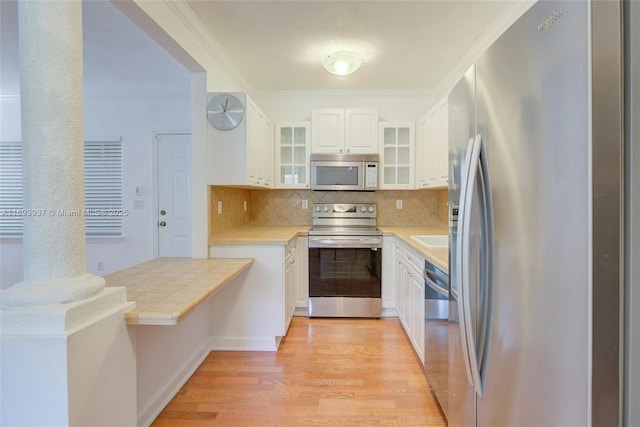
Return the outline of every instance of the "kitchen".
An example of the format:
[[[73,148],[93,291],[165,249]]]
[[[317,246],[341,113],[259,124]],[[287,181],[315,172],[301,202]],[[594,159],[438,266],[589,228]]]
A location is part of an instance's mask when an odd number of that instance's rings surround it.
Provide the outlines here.
[[[216,215],[225,215],[231,212],[237,212],[241,214],[231,215],[236,219],[247,219],[243,201],[249,202],[246,212],[250,212],[251,220],[256,218],[261,225],[286,225],[281,223],[282,217],[290,218],[289,214],[280,212],[291,212],[288,205],[294,205],[296,215],[304,216],[305,225],[310,226],[311,208],[321,194],[305,190],[296,190],[290,200],[283,196],[287,193],[279,190],[242,190],[211,187],[209,191],[209,220],[211,224],[207,238],[215,241],[216,237],[215,233]],[[445,233],[448,222],[448,211],[445,207],[448,200],[444,191],[420,190],[406,190],[411,192],[403,195],[403,190],[388,190],[373,193],[379,212],[378,225],[383,227],[400,225],[439,226]],[[356,108],[369,108],[373,105],[383,105],[384,96],[378,95],[380,100],[370,100],[359,105],[349,104],[335,100],[330,103],[318,103],[305,100],[304,102],[314,104],[305,109],[296,106],[291,109],[296,111],[297,117],[293,115],[285,117],[279,115],[277,108],[269,108],[268,96],[263,95],[263,99],[256,95],[256,103],[273,115],[272,120],[299,120],[308,119],[313,109],[319,106],[326,108],[342,108],[346,106]],[[432,213],[428,223],[419,223],[424,220],[424,216],[412,217],[417,210],[422,210],[427,205]],[[380,108],[380,116],[389,121],[406,121],[408,117],[398,117]],[[274,105],[281,101],[284,106],[292,100],[283,95],[280,99],[274,96]],[[269,214],[264,218],[260,217],[260,206],[267,206]],[[334,196],[339,203],[349,203],[349,200],[338,199],[342,196]],[[417,244],[410,239],[406,242],[415,249]],[[307,203],[307,213],[301,206],[305,199]],[[410,121],[418,121],[414,114]],[[275,211],[276,218],[269,217]],[[421,100],[415,104],[424,105]],[[394,223],[397,218],[401,224]],[[372,200],[361,200],[366,203]],[[343,95],[345,99],[350,95]],[[404,97],[411,98],[411,94]],[[418,223],[412,223],[413,219]],[[426,112],[421,110],[422,115]]]

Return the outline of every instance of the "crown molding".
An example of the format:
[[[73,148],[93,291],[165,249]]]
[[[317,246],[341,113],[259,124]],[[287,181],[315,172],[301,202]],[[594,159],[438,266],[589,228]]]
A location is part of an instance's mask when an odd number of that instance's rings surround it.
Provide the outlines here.
[[[168,7],[182,23],[185,29],[190,32],[209,54],[229,75],[234,80],[247,92],[251,91],[252,87],[242,74],[226,54],[223,48],[207,29],[202,21],[189,5],[186,0],[163,0]]]
[[[317,89],[313,90],[257,90],[250,93],[251,97],[288,98],[292,96],[316,96],[335,97],[346,96],[373,97],[377,98],[382,97],[413,97],[417,98],[424,97],[435,97],[435,92],[430,89],[403,89],[399,90],[387,89],[370,89],[366,90],[348,89],[332,89],[330,90]]]

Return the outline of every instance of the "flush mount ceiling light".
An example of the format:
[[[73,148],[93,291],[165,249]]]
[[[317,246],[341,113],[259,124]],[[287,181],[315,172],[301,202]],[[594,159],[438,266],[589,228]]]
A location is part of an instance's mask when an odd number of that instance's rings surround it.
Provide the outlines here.
[[[355,52],[342,50],[330,54],[324,57],[322,61],[322,64],[329,73],[340,76],[345,76],[354,73],[360,66],[364,62],[364,58],[359,54]]]

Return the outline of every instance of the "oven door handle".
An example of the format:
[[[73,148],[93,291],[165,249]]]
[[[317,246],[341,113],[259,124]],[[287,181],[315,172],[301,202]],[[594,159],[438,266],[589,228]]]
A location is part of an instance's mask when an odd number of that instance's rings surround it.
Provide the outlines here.
[[[382,246],[382,240],[378,237],[319,237],[309,237],[309,247],[340,247],[344,248],[355,247],[369,247],[376,248]]]

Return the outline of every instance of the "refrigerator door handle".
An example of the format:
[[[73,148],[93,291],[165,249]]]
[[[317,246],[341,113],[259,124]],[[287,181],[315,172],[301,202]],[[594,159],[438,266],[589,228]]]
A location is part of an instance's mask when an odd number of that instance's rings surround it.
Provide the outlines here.
[[[469,170],[465,185],[462,214],[463,232],[459,248],[462,252],[460,260],[462,289],[465,328],[468,348],[472,383],[479,397],[483,396],[484,379],[482,373],[485,360],[489,328],[491,293],[491,284],[493,280],[493,219],[491,193],[487,163],[486,152],[482,135],[476,135],[471,150]],[[470,286],[472,286],[469,269],[471,252],[470,247],[472,217],[471,212],[475,203],[479,203],[479,223],[481,228],[480,237],[480,253],[474,255],[479,257],[481,270],[476,286],[478,298],[477,321],[477,329],[473,327],[472,319]],[[475,188],[479,188],[479,200],[475,200]]]
[[[468,381],[471,386],[475,388],[474,381],[474,376],[472,375],[470,357],[471,359],[470,350],[468,346],[467,313],[466,306],[470,303],[464,299],[468,285],[462,272],[468,269],[468,251],[464,251],[464,246],[469,241],[465,236],[468,229],[465,225],[466,210],[464,208],[466,199],[469,197],[466,183],[470,175],[471,159],[475,138],[471,138],[468,143],[465,159],[461,172],[461,182],[460,205],[461,209],[458,214],[456,248],[456,259],[458,260],[456,265],[457,287],[458,292],[452,289],[452,293],[457,295],[458,312],[460,317],[459,324],[462,352]]]

